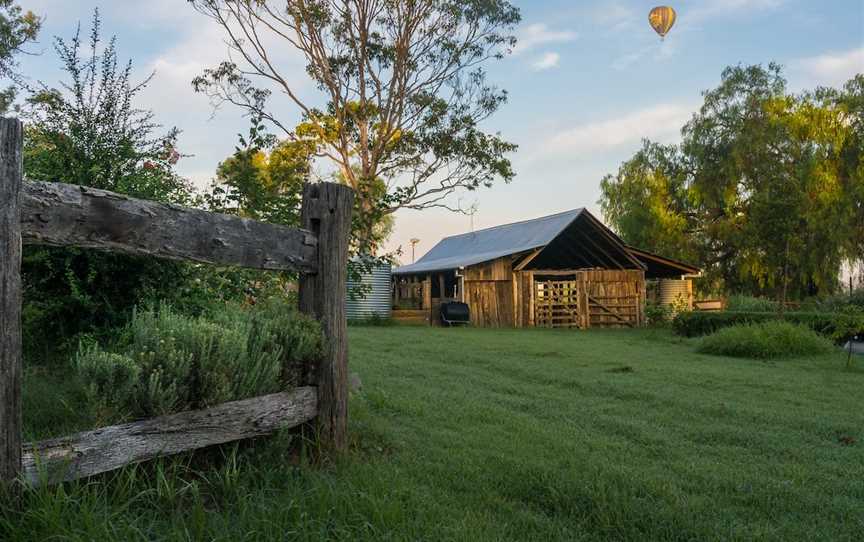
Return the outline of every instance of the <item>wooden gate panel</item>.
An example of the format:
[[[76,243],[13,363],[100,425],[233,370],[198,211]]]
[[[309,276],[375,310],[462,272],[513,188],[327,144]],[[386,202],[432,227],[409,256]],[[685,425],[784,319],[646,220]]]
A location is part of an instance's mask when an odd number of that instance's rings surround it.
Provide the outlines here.
[[[641,271],[598,270],[584,271],[584,281],[588,298],[588,310],[591,327],[636,327],[641,325],[642,299],[642,294],[644,279]]]
[[[534,295],[534,306],[532,312],[537,327],[587,328],[592,327],[637,327],[643,324],[642,305],[644,298],[644,276],[641,271],[601,270],[581,270],[573,272],[571,280],[535,280],[530,290]]]
[[[564,328],[584,328],[586,324],[584,305],[584,287],[577,281],[541,281],[535,283],[535,321],[537,327]]]

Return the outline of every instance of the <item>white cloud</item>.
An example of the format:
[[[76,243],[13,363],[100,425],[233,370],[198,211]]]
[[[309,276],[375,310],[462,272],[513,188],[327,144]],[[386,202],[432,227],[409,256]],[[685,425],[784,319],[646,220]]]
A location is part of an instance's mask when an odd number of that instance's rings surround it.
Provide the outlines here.
[[[791,68],[793,73],[798,72],[803,76],[805,86],[840,86],[855,75],[859,73],[864,73],[864,47],[842,52],[832,52],[812,57],[802,59],[792,63]]]
[[[564,130],[552,136],[545,142],[543,150],[544,154],[581,153],[601,151],[636,143],[646,138],[662,142],[671,142],[678,138],[681,128],[689,119],[693,108],[691,104],[662,104],[631,112],[619,117],[606,120],[588,123]]]
[[[522,27],[517,33],[517,43],[513,49],[513,54],[516,55],[522,54],[545,44],[567,42],[572,41],[578,38],[578,33],[569,30],[555,31],[549,29],[546,24],[538,23]]]
[[[784,4],[787,0],[705,0],[698,7],[686,12],[686,18],[687,22],[701,22],[715,16],[723,16],[733,14],[737,15],[759,11],[776,9]]]
[[[651,55],[654,61],[663,62],[673,58],[677,53],[679,44],[679,40],[665,40],[667,41],[649,43],[639,50],[621,56],[617,58],[612,62],[611,66],[614,70],[621,71],[629,69],[642,60]]]
[[[624,30],[632,27],[638,18],[635,9],[617,3],[613,4],[608,4],[604,3],[592,11],[591,18],[596,24],[610,28],[616,31]]]
[[[647,48],[640,51],[624,55],[614,60],[610,67],[618,71],[622,71],[626,70],[635,64],[647,54]]]
[[[541,71],[553,68],[559,66],[560,56],[557,52],[546,52],[540,57],[532,64],[533,69],[537,71]]]
[[[153,80],[141,95],[141,105],[154,111],[156,117],[166,128],[175,126],[181,130],[178,145],[179,152],[192,156],[184,156],[177,165],[178,172],[189,178],[198,186],[206,186],[214,174],[218,163],[232,153],[237,142],[237,132],[246,133],[248,126],[241,109],[228,104],[215,111],[206,95],[194,93],[191,84],[192,79],[202,73],[205,68],[212,67],[229,58],[229,49],[224,39],[224,30],[213,21],[193,11],[194,25],[183,26],[177,40],[172,42],[141,67],[142,72],[156,72]],[[311,86],[299,53],[277,40],[267,37],[265,41],[272,59],[301,95],[307,92]],[[298,109],[277,89],[270,87],[275,92],[271,98],[271,109],[282,113],[281,120],[289,126],[300,120]],[[152,24],[169,15],[166,9],[166,0],[160,0],[151,6],[147,24]],[[256,79],[255,84],[267,85]],[[184,12],[183,17],[190,17],[189,13]]]

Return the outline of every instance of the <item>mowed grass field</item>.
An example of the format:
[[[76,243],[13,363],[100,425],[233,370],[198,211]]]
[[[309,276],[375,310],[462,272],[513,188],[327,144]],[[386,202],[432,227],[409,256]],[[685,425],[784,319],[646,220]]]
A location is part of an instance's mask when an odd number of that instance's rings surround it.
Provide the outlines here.
[[[289,450],[290,435],[126,469],[94,480],[25,493],[23,513],[3,504],[0,525],[1,540],[321,540],[861,540],[864,532],[864,369],[846,370],[844,354],[767,362],[695,354],[695,344],[655,330],[588,331],[436,329],[419,327],[351,327],[351,369],[360,375],[364,388],[351,399],[352,451],[327,465],[311,465]],[[90,422],[75,409],[75,390],[67,378],[42,372],[28,373],[26,395],[28,433],[36,438]]]

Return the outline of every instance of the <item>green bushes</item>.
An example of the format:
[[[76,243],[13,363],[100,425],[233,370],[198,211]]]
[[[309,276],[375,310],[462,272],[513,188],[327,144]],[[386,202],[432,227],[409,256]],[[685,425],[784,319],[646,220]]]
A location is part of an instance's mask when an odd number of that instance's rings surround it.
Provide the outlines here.
[[[348,326],[361,326],[384,327],[388,327],[396,325],[396,321],[390,317],[383,317],[378,314],[373,312],[371,315],[365,318],[348,320]]]
[[[763,359],[820,354],[830,352],[834,345],[826,338],[821,336],[807,326],[784,321],[769,321],[755,324],[740,324],[722,329],[702,339],[697,349],[699,352],[717,355]]]
[[[645,315],[648,327],[663,327],[668,325],[674,315],[672,310],[667,306],[657,303],[649,302],[645,304]]]
[[[677,334],[689,337],[707,335],[727,327],[745,324],[756,324],[777,320],[804,325],[823,336],[837,342],[841,342],[855,335],[864,335],[864,312],[853,308],[848,308],[843,311],[832,313],[802,312],[736,312],[732,311],[718,312],[693,312],[679,313],[673,321],[673,329]]]
[[[726,311],[743,312],[773,312],[778,311],[780,304],[776,301],[765,298],[742,295],[733,295],[728,297],[726,304]]]
[[[302,377],[298,369],[317,361],[322,351],[323,339],[318,323],[301,315],[284,303],[266,302],[250,309],[243,309],[236,305],[226,305],[209,315],[191,317],[180,314],[167,305],[135,312],[130,323],[116,341],[107,348],[94,344],[80,345],[76,360],[77,371],[87,384],[90,397],[103,409],[120,417],[148,417],[191,409],[203,408],[227,401],[279,391],[297,385]]]

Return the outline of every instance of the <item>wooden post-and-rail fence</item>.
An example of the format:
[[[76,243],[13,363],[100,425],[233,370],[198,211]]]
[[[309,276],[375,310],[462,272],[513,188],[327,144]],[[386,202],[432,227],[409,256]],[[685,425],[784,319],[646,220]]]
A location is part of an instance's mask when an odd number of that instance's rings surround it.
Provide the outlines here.
[[[50,483],[69,480],[115,469],[127,464],[204,447],[272,433],[280,427],[291,427],[311,422],[324,450],[343,450],[347,439],[347,349],[345,304],[349,233],[354,194],[350,187],[329,183],[305,185],[301,212],[302,228],[291,228],[225,215],[136,199],[102,190],[59,183],[23,182],[23,127],[19,120],[0,118],[0,486],[22,478],[38,484],[46,472]],[[34,443],[22,443],[21,243],[88,248],[214,264],[269,270],[292,270],[300,273],[300,310],[320,320],[326,341],[325,355],[312,373],[311,381],[291,391],[225,403],[208,409],[179,413],[99,429]]]

